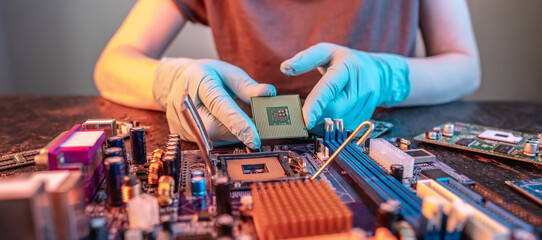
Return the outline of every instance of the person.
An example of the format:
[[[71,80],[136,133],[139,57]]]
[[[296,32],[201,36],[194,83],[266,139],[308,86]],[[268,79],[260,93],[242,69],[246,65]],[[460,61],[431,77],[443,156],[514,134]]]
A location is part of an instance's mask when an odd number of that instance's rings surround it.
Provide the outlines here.
[[[346,128],[353,128],[363,121],[369,119],[376,107],[410,106],[446,103],[469,95],[480,86],[480,70],[478,52],[470,21],[468,7],[465,0],[405,0],[401,1],[363,0],[276,1],[272,0],[139,0],[105,48],[95,67],[95,83],[103,97],[124,105],[146,109],[165,110],[171,132],[180,134],[184,140],[195,141],[194,136],[179,116],[181,97],[186,93],[191,96],[213,143],[241,141],[250,148],[259,148],[261,142],[254,124],[240,106],[239,102],[249,103],[252,96],[273,96],[277,94],[299,94],[304,101],[302,111],[306,127],[313,133],[321,133],[324,117],[343,118]],[[160,57],[188,20],[208,25],[212,32],[220,60]],[[426,57],[415,57],[417,31],[420,30],[426,49]]]

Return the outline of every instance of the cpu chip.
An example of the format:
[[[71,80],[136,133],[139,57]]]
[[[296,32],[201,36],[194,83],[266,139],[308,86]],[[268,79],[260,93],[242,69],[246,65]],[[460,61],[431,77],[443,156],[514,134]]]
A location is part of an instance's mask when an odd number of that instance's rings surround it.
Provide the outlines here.
[[[280,95],[282,96],[266,97],[251,97],[251,104],[255,126],[261,139],[272,139],[295,138],[308,137],[308,132],[305,126],[301,109],[301,105],[299,95]]]
[[[463,138],[455,142],[455,144],[463,146],[469,147],[475,143],[476,141],[475,139],[469,138]]]

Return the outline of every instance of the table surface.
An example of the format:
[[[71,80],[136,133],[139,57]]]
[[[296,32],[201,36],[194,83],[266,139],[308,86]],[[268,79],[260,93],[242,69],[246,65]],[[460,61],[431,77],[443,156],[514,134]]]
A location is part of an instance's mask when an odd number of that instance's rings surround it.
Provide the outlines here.
[[[162,146],[169,132],[166,117],[163,112],[141,110],[127,107],[113,103],[100,97],[88,96],[0,96],[0,147],[0,154],[11,153],[41,148],[62,131],[70,129],[73,125],[82,123],[89,118],[110,118],[135,120],[151,128],[146,134],[148,152]],[[542,102],[478,102],[461,101],[437,106],[383,109],[377,109],[372,119],[394,123],[394,127],[382,137],[401,137],[411,140],[415,136],[437,125],[447,122],[459,121],[531,133],[542,133]],[[414,145],[434,153],[439,160],[509,200],[542,217],[542,208],[507,186],[503,181],[542,178],[542,171],[531,165],[493,157],[412,141]],[[36,166],[27,166],[7,171],[0,171],[0,178],[44,169]],[[198,149],[194,143],[183,142],[182,149]]]

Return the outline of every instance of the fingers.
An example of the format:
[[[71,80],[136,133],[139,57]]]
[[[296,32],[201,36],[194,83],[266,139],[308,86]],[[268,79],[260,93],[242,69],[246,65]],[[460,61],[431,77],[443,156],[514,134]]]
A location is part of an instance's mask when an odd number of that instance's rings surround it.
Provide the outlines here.
[[[321,117],[329,102],[330,102],[337,98],[348,82],[349,77],[348,74],[348,69],[342,64],[337,64],[330,67],[320,80],[314,87],[306,99],[303,108],[303,115],[307,128],[310,129],[315,125],[317,120]],[[347,107],[345,106],[336,106],[339,107]]]
[[[207,74],[201,82],[198,91],[198,96],[209,112],[221,123],[236,137],[249,147],[254,149],[260,147],[261,143],[255,125],[249,118],[237,105],[225,89],[222,81],[217,74]]]
[[[241,69],[237,67],[227,63],[223,62],[215,62],[213,68],[221,72],[216,74],[222,78],[225,85],[236,95],[243,101],[246,103],[250,103],[251,97],[262,96],[276,96],[276,90],[274,86],[269,84],[260,84],[254,80],[245,72]]]
[[[312,70],[318,67],[328,65],[332,58],[334,51],[340,48],[340,46],[334,44],[328,43],[320,43],[300,52],[293,57],[283,62],[280,67],[281,70],[285,75],[294,76],[302,74]]]

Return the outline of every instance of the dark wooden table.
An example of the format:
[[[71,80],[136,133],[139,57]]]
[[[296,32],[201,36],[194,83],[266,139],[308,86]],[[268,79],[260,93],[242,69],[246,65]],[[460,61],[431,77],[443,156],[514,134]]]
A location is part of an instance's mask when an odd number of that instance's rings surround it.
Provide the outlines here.
[[[137,120],[143,125],[151,126],[147,133],[147,152],[163,145],[169,131],[165,115],[161,112],[140,110],[119,105],[99,97],[87,96],[0,96],[0,154],[16,152],[40,148],[61,132],[67,130],[76,124],[80,124],[90,118],[111,118]],[[432,127],[450,121],[459,121],[533,133],[542,133],[542,103],[516,102],[455,102],[450,104],[426,107],[379,109],[374,114],[373,119],[391,122],[396,126],[382,137],[399,137],[410,139]],[[503,181],[542,178],[542,171],[531,165],[461,151],[412,141],[416,145],[435,154],[437,158],[465,175],[530,211],[542,216],[542,208],[508,187]],[[0,171],[0,178],[40,170],[37,166],[28,166],[8,171]],[[197,149],[196,144],[183,142],[183,149]]]

